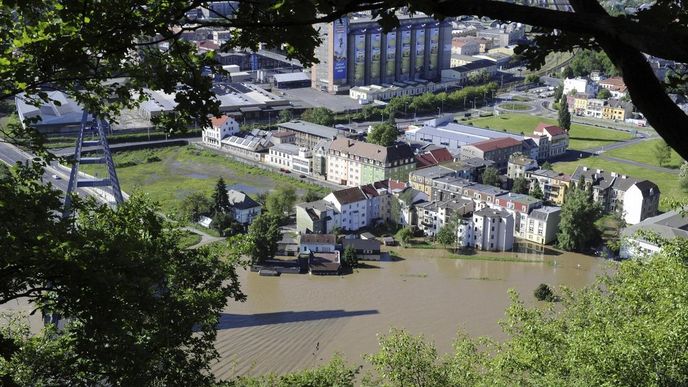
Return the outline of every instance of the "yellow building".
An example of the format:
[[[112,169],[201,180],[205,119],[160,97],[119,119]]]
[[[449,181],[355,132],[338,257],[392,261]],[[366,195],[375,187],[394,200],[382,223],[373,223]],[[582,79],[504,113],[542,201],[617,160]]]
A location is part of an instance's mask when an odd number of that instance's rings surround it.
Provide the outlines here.
[[[633,109],[631,103],[617,100],[610,99],[609,104],[604,107],[602,114],[602,118],[610,120],[622,121],[629,117]]]
[[[577,114],[582,115],[587,109],[588,102],[588,98],[584,96],[576,96],[574,99],[574,112]]]

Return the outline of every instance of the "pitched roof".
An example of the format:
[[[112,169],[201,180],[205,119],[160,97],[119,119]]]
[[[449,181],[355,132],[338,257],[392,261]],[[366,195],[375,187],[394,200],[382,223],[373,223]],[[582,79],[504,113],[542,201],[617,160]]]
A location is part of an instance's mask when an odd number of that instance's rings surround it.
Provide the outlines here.
[[[382,243],[375,239],[344,239],[342,242],[342,246],[345,248],[351,246],[356,249],[371,250],[379,250]]]
[[[417,167],[423,167],[440,164],[440,163],[452,161],[453,157],[447,148],[441,147],[443,148],[433,149],[420,154],[416,155]]]
[[[301,234],[299,240],[299,244],[327,244],[334,245],[336,242],[336,236],[333,234]]]
[[[483,141],[479,142],[469,145],[474,147],[484,152],[494,151],[495,150],[504,148],[508,148],[521,145],[523,142],[509,137],[504,138],[497,138]]]
[[[290,131],[278,131],[280,132],[275,132],[271,135],[274,137],[281,138],[285,137],[294,136],[295,134],[294,132]]]
[[[337,138],[333,140],[329,150],[334,150],[385,163],[414,158],[413,152],[410,146],[404,143],[394,145],[387,147],[355,140],[344,138]]]
[[[347,204],[359,201],[366,200],[366,197],[360,187],[354,187],[331,192],[340,204]]]
[[[262,206],[247,195],[243,192],[231,189],[227,191],[228,197],[230,205],[235,208],[242,209],[248,209]]]
[[[540,123],[536,128],[533,133],[547,133],[551,136],[555,136],[562,135],[567,133],[565,129],[562,128],[555,125],[551,125],[543,123]]]
[[[219,128],[227,122],[230,117],[226,115],[223,115],[219,117],[211,117],[211,121],[212,127],[217,128]]]
[[[618,77],[612,77],[605,80],[600,81],[599,84],[603,86],[608,86],[609,89],[617,91],[625,91],[626,87],[625,83],[622,78],[617,76]]]
[[[640,190],[644,197],[652,196],[656,194],[660,193],[659,187],[654,183],[648,180],[644,180],[636,183],[636,187]]]

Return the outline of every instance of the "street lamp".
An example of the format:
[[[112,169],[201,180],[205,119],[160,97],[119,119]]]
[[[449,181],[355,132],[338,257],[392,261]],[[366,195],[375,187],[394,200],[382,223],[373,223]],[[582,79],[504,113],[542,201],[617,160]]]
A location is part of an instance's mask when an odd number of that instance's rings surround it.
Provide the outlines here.
[[[441,115],[441,108],[440,107],[436,108],[438,109],[438,117],[442,116]]]

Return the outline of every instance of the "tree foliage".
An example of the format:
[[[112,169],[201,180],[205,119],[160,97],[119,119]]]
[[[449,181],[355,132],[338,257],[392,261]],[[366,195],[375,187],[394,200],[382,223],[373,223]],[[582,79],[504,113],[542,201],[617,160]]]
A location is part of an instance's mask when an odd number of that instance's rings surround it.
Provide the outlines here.
[[[511,290],[511,304],[501,325],[508,340],[497,342],[485,338],[473,339],[460,332],[455,340],[452,353],[445,357],[438,356],[434,346],[422,337],[415,337],[404,331],[394,330],[381,338],[379,351],[367,357],[376,371],[367,378],[375,385],[403,386],[408,385],[444,386],[449,385],[517,385],[540,386],[615,385],[631,386],[648,385],[683,385],[688,383],[688,359],[683,354],[683,348],[688,345],[688,269],[688,241],[678,238],[663,244],[663,251],[649,259],[623,261],[614,272],[600,276],[593,285],[577,291],[562,289],[561,306],[556,308],[529,307]]]
[[[655,158],[660,166],[663,166],[671,162],[671,147],[664,141],[660,141],[654,145],[653,151]]]
[[[217,182],[212,195],[213,207],[213,212],[215,213],[220,212],[224,213],[230,211],[231,207],[229,201],[226,185],[223,178],[219,177]]]
[[[396,236],[397,238],[403,246],[406,246],[410,241],[413,236],[413,232],[409,226],[407,226],[402,228],[397,232]]]
[[[612,97],[612,92],[605,88],[600,88],[600,89],[597,94],[597,98],[600,99],[606,100]]]
[[[499,172],[493,167],[487,167],[484,171],[482,175],[482,183],[486,185],[499,186],[500,184],[499,176]]]
[[[299,386],[322,387],[353,387],[355,378],[360,369],[348,365],[340,355],[335,355],[327,364],[319,367],[281,375],[272,374],[255,377],[249,376],[242,376],[230,382],[227,387],[231,386],[242,387],[262,387],[266,386],[277,387],[292,387]]]
[[[600,71],[610,77],[618,74],[618,72],[608,56],[603,52],[588,50],[581,50],[574,55],[569,65],[571,68],[574,76],[588,76],[593,71]]]
[[[302,196],[300,200],[303,202],[310,202],[319,200],[323,198],[323,195],[317,191],[313,189],[308,189]]]
[[[571,124],[571,115],[569,111],[569,108],[566,96],[563,96],[560,101],[558,113],[558,124],[562,129],[570,130]]]
[[[684,161],[681,165],[679,173],[679,184],[681,188],[684,192],[688,192],[688,162]]]
[[[276,215],[280,219],[284,219],[292,210],[297,199],[296,190],[290,185],[281,185],[275,190],[269,192],[265,200],[265,209],[272,214]]]
[[[521,194],[528,194],[529,192],[529,188],[530,184],[528,180],[524,177],[520,176],[515,179],[514,180],[512,188],[512,192],[513,192]]]
[[[446,248],[455,246],[457,241],[457,236],[459,219],[458,216],[453,216],[452,214],[443,227],[441,227],[436,236],[436,241],[441,244]]]
[[[537,199],[541,199],[541,201],[544,197],[544,194],[538,182],[534,182],[530,190],[529,195]]]
[[[327,126],[333,126],[335,121],[334,117],[334,113],[330,110],[324,107],[318,107],[305,110],[301,116],[302,120],[317,124]]]
[[[250,247],[248,254],[251,258],[252,263],[260,263],[267,259],[273,258],[277,251],[277,243],[281,240],[282,236],[280,229],[280,221],[281,217],[273,213],[261,213],[258,217],[254,218],[248,229],[247,240]]]
[[[554,293],[550,287],[546,284],[542,283],[543,284],[538,285],[534,292],[534,295],[537,300],[542,301],[552,302],[556,300],[556,297]]]
[[[180,206],[180,217],[185,221],[197,222],[200,218],[201,215],[208,215],[214,210],[214,204],[207,195],[202,192],[193,192],[184,198]]]
[[[348,267],[353,268],[357,267],[358,263],[358,259],[357,254],[355,249],[351,244],[344,249],[343,256],[343,263]]]
[[[568,191],[565,201],[561,209],[561,220],[559,224],[558,242],[558,246],[563,249],[569,251],[581,251],[592,247],[599,242],[600,233],[595,224],[601,215],[601,206],[592,200],[590,195],[586,190],[575,187]]]
[[[367,142],[383,146],[389,146],[393,145],[396,141],[399,135],[399,131],[395,125],[389,122],[384,122],[386,123],[375,124],[372,130],[367,136]]]
[[[135,195],[115,209],[76,199],[73,204],[77,217],[61,218],[60,194],[41,182],[42,168],[37,167],[15,169],[0,181],[0,216],[4,219],[31,219],[19,222],[0,221],[0,246],[5,252],[0,263],[0,304],[25,296],[47,314],[69,317],[66,329],[56,332],[50,328],[31,336],[27,330],[3,328],[0,332],[0,378],[21,385],[127,385],[172,384],[205,385],[212,381],[209,371],[210,363],[218,357],[214,344],[219,313],[225,306],[228,299],[243,300],[234,266],[240,255],[223,256],[226,252],[217,248],[181,249],[177,244],[180,234],[163,219],[148,199]]]

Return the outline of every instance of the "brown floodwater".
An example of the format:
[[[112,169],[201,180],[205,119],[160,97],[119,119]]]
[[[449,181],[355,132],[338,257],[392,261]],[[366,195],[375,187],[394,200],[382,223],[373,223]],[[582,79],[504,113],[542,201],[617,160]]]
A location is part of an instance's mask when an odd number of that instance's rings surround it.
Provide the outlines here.
[[[242,289],[249,299],[244,303],[230,302],[221,318],[217,340],[217,348],[222,358],[212,369],[219,378],[227,378],[241,374],[284,373],[324,363],[339,351],[351,364],[363,364],[362,354],[377,351],[377,334],[388,332],[391,327],[405,328],[414,334],[422,334],[434,341],[440,353],[449,352],[458,327],[473,336],[490,336],[497,339],[505,338],[498,324],[509,302],[508,289],[515,289],[529,305],[536,304],[532,292],[540,283],[577,288],[590,284],[596,276],[612,266],[602,259],[571,253],[526,254],[504,253],[484,253],[484,258],[519,259],[524,261],[501,261],[470,259],[449,259],[443,250],[396,248],[403,261],[369,262],[370,267],[345,276],[320,276],[284,274],[280,277],[261,277],[256,273],[242,271],[240,276]]]

